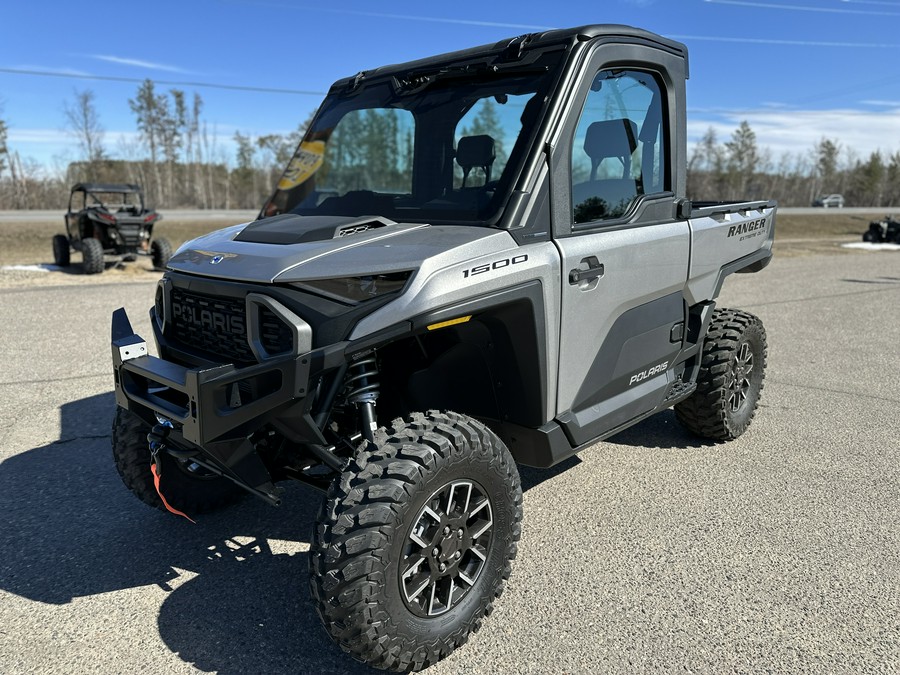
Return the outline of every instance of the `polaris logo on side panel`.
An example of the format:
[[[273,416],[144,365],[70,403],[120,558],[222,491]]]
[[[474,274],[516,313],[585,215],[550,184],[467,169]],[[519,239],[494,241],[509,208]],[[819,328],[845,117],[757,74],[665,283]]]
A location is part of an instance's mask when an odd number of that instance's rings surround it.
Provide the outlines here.
[[[668,366],[668,361],[666,361],[636,374],[631,377],[629,382],[629,386],[633,385],[653,376],[665,371]]]

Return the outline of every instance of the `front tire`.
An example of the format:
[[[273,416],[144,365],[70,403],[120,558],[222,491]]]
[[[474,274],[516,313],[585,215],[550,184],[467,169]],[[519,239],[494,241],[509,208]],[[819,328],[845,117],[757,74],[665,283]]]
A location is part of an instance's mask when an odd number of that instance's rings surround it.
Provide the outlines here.
[[[521,529],[522,497],[519,474],[505,444],[484,425],[461,414],[432,412],[416,414],[377,432],[375,443],[362,448],[341,476],[336,478],[319,513],[310,554],[310,593],[328,633],[345,651],[372,666],[401,672],[426,668],[450,654],[480,628],[509,576]]]
[[[171,506],[190,515],[215,511],[236,501],[245,493],[228,479],[209,474],[189,461],[180,461],[161,451],[158,456],[161,472],[160,488]],[[112,450],[116,468],[124,484],[139,500],[152,507],[167,511],[155,488],[150,466],[151,461],[147,436],[152,428],[131,411],[117,407],[112,430]]]
[[[54,262],[58,267],[68,267],[70,263],[70,246],[68,238],[64,235],[58,234],[53,237],[52,243]]]
[[[716,441],[732,440],[744,433],[755,415],[762,389],[767,356],[766,334],[761,320],[752,314],[737,310],[719,309],[714,311],[704,344],[696,391],[688,398],[675,406],[676,416],[681,423],[696,435]]]
[[[102,243],[98,240],[94,238],[87,238],[82,240],[83,268],[84,273],[91,274],[102,273],[105,267],[104,252]]]
[[[164,238],[157,238],[152,241],[150,250],[151,254],[151,258],[154,269],[160,270],[164,270],[168,262],[172,255],[172,247],[170,242]]]

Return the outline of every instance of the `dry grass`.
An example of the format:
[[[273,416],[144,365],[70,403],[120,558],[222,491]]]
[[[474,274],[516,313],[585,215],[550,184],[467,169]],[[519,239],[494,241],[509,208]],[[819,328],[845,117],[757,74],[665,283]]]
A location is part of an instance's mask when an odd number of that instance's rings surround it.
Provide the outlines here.
[[[0,265],[49,263],[53,262],[51,242],[54,235],[66,233],[62,213],[57,221],[49,222],[0,222]],[[164,220],[155,226],[154,235],[168,238],[175,249],[184,242],[214,230],[228,226],[241,221],[220,218],[202,221]],[[80,254],[72,252],[73,262],[80,261]]]
[[[868,229],[869,224],[875,217],[867,215],[847,215],[831,212],[822,214],[808,215],[780,214],[776,215],[776,241],[780,239],[824,239],[861,238],[862,233]]]

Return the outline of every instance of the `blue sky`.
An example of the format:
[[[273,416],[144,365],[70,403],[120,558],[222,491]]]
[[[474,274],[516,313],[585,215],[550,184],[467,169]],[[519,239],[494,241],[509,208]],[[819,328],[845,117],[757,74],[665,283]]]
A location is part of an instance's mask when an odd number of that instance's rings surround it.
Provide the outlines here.
[[[528,0],[457,0],[451,3],[332,1],[325,3],[297,0],[159,0],[149,4],[105,0],[83,3],[55,1],[7,3],[3,10],[4,37],[0,42],[0,117],[8,123],[10,149],[51,167],[78,158],[75,143],[65,130],[64,104],[74,101],[74,90],[93,90],[109,155],[118,156],[136,139],[135,121],[128,104],[139,83],[16,73],[9,70],[193,84],[168,84],[203,96],[204,116],[224,158],[233,159],[232,137],[235,131],[253,135],[290,132],[316,107],[332,81],[368,68],[482,44],[544,28],[618,22],[642,27],[685,42],[690,50],[692,75],[688,84],[689,140],[696,140],[711,126],[724,141],[745,118],[776,164],[784,153],[807,153],[822,136],[839,140],[847,153],[863,158],[876,149],[888,154],[900,149],[900,0],[622,0],[559,2]],[[312,92],[290,93],[220,89],[200,84]]]

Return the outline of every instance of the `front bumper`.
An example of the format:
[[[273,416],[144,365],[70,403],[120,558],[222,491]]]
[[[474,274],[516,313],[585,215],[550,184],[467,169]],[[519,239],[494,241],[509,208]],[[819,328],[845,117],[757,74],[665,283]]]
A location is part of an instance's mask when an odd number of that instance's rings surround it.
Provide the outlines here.
[[[147,354],[146,342],[135,333],[124,309],[117,309],[112,316],[112,354],[117,404],[145,418],[160,415],[174,422],[184,440],[209,452],[210,446],[246,436],[264,424],[278,409],[304,399],[308,393],[311,358],[309,354],[289,355],[268,359],[258,364],[239,368],[232,364],[209,367],[188,368]]]

